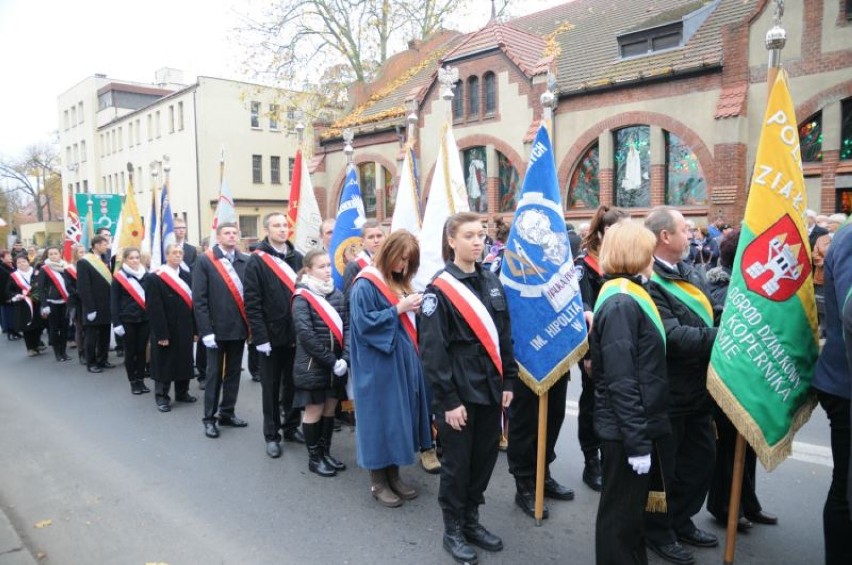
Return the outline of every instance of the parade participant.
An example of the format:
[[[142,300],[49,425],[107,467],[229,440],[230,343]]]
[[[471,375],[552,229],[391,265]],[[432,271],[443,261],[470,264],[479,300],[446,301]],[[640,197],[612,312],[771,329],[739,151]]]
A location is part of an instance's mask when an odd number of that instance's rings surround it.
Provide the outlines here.
[[[665,334],[660,316],[647,290],[653,267],[653,256],[656,240],[653,234],[639,223],[627,220],[610,227],[599,251],[599,264],[605,276],[594,311],[594,323],[590,336],[595,392],[594,425],[603,455],[603,478],[595,531],[596,564],[601,565],[622,565],[630,563],[647,563],[642,523],[649,495],[651,462],[656,441],[670,433],[667,407],[668,383],[666,376]]]
[[[136,395],[151,392],[144,382],[149,334],[149,323],[146,311],[146,288],[149,275],[141,262],[141,255],[139,249],[134,247],[127,247],[123,250],[121,267],[115,272],[111,286],[111,304],[110,308],[114,333],[123,338],[125,353],[125,367],[132,394]]]
[[[13,327],[16,332],[22,333],[28,356],[33,357],[39,354],[45,348],[39,344],[42,330],[41,313],[39,307],[39,297],[37,283],[38,276],[36,271],[31,265],[27,254],[19,254],[16,259],[17,269],[11,273],[7,286],[6,292],[10,302],[14,306],[13,319]]]
[[[323,249],[330,252],[330,246],[333,235],[336,222],[335,218],[328,218],[323,221],[320,228]]]
[[[2,250],[0,253],[0,320],[2,320],[3,331],[7,336],[7,340],[12,341],[22,338],[14,329],[14,308],[8,300],[12,297],[7,295],[7,290],[9,281],[11,274],[15,269],[14,259],[11,251]]]
[[[610,227],[630,216],[622,209],[602,205],[597,208],[581,244],[583,251],[574,261],[585,312],[590,315],[597,300],[600,289],[603,283],[603,272],[599,264],[599,255],[604,235]],[[591,372],[591,352],[589,352],[583,362],[579,364],[582,388],[578,403],[578,439],[585,461],[582,479],[585,484],[595,491],[601,491],[602,473],[600,455],[600,443],[595,433],[593,424],[594,404],[594,384]]]
[[[503,541],[479,523],[479,512],[498,454],[501,411],[512,403],[512,389],[519,370],[514,358],[507,303],[502,285],[496,275],[476,264],[484,245],[485,233],[477,213],[463,212],[450,217],[445,225],[442,245],[445,268],[434,277],[423,297],[419,340],[424,373],[429,380],[443,451],[438,500],[443,513],[444,527],[443,546],[457,562],[476,562],[477,554],[468,542],[490,551],[502,551]],[[509,448],[514,443],[510,430]]]
[[[69,323],[67,305],[70,295],[69,289],[74,282],[66,272],[68,266],[62,258],[59,248],[54,246],[50,246],[46,248],[47,258],[39,275],[39,295],[42,301],[41,314],[47,317],[49,341],[53,348],[56,361],[63,362],[71,359],[66,353]]]
[[[712,405],[706,385],[707,369],[717,330],[714,326],[714,310],[700,276],[682,261],[689,249],[689,234],[685,220],[681,213],[670,207],[660,206],[651,210],[644,225],[655,234],[657,241],[650,293],[662,318],[666,333],[669,388],[669,412],[672,434],[661,439],[658,446],[666,491],[668,513],[647,513],[645,523],[647,545],[663,559],[680,564],[695,562],[693,554],[682,546],[680,542],[699,547],[712,547],[718,544],[717,536],[696,527],[691,518],[701,509],[709,488],[715,456],[715,441],[711,412]]]
[[[203,391],[206,385],[207,355],[207,349],[204,345],[203,342],[197,341],[195,347],[195,367],[199,389]],[[202,238],[200,247],[201,253],[206,253],[209,249],[209,237]]]
[[[362,227],[362,250],[357,254],[355,258],[346,265],[343,275],[343,291],[348,295],[351,290],[351,285],[360,271],[365,267],[372,264],[374,256],[380,248],[386,237],[383,229],[377,220],[370,219],[365,221]]]
[[[82,316],[85,332],[86,364],[90,373],[100,373],[105,368],[115,367],[108,360],[111,316],[110,311],[110,289],[113,277],[107,265],[102,259],[103,255],[109,253],[109,239],[101,234],[92,237],[91,252],[84,255],[77,263],[77,287],[82,307]]]
[[[187,229],[186,221],[182,218],[175,218],[173,221],[175,240],[175,244],[181,247],[183,254],[183,260],[181,267],[187,271],[191,270],[197,258],[197,248],[186,241]]]
[[[260,355],[260,365],[263,417],[263,433],[266,443],[266,452],[269,457],[276,458],[281,455],[281,430],[286,441],[303,441],[302,433],[299,429],[301,412],[293,409],[293,366],[295,355],[296,339],[291,312],[291,307],[297,272],[302,269],[302,256],[288,241],[288,229],[286,217],[282,212],[272,212],[265,217],[263,223],[266,235],[250,258],[245,273],[245,305],[253,340]],[[285,402],[279,402],[282,395]]]
[[[172,409],[169,393],[173,383],[176,402],[193,403],[198,399],[189,393],[189,382],[192,378],[193,344],[197,337],[193,315],[193,300],[190,274],[180,267],[184,261],[183,246],[169,243],[166,247],[166,263],[147,278],[146,297],[148,317],[150,322],[151,376],[155,382],[155,401],[159,412],[168,412]]]
[[[817,394],[820,404],[827,414],[830,423],[833,466],[832,479],[823,510],[823,524],[826,565],[847,565],[852,562],[852,516],[850,512],[850,486],[849,481],[850,463],[850,398],[852,394],[852,372],[844,343],[842,316],[850,310],[852,301],[852,224],[848,223],[835,232],[823,262],[826,340],[816,364],[812,385]],[[846,335],[847,344],[852,333]]]
[[[309,471],[328,478],[347,468],[344,464],[330,454],[334,425],[334,413],[339,398],[343,396],[348,372],[349,361],[348,344],[349,322],[343,294],[335,288],[331,276],[331,262],[327,251],[313,248],[305,254],[303,267],[293,301],[293,315],[296,337],[296,353],[293,377],[295,388],[293,407],[305,409],[302,426],[309,457]]]
[[[207,369],[203,420],[205,427],[205,435],[210,438],[220,437],[217,423],[222,426],[245,427],[249,424],[235,415],[234,411],[238,394],[243,352],[248,333],[248,327],[243,296],[243,279],[249,256],[236,249],[239,238],[238,227],[233,223],[222,223],[217,228],[218,244],[199,257],[193,270],[192,289],[194,311],[198,332],[207,351]]]
[[[387,507],[398,507],[406,500],[415,498],[418,491],[401,480],[398,467],[414,463],[414,452],[433,447],[426,387],[417,350],[418,345],[414,316],[422,301],[421,295],[413,291],[411,281],[419,266],[419,246],[415,237],[407,230],[399,230],[391,235],[374,258],[374,265],[366,267],[352,285],[349,301],[351,370],[355,402],[357,454],[358,465],[370,471],[371,492],[378,502]]]

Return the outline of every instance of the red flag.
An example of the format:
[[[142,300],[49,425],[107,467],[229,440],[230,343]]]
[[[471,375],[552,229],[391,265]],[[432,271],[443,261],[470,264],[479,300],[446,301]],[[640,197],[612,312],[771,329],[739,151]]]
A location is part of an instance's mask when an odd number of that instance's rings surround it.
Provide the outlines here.
[[[63,257],[66,262],[73,263],[73,245],[81,243],[82,230],[81,224],[73,193],[69,195],[69,199],[66,217],[66,224],[65,237],[63,247]]]
[[[301,186],[302,160],[302,154],[301,149],[297,149],[290,186],[289,204],[287,216],[289,228],[291,234],[295,231],[297,220]]]

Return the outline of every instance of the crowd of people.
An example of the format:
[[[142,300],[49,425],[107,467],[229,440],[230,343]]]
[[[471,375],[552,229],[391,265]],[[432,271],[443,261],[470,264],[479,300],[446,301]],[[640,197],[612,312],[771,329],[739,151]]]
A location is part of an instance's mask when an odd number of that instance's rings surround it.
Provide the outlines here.
[[[238,226],[226,222],[217,227],[215,245],[198,249],[186,241],[186,223],[175,219],[176,241],[165,247],[163,264],[153,270],[139,248],[129,247],[112,257],[109,232],[95,234],[88,250],[76,247],[72,264],[64,262],[59,248],[0,251],[0,322],[9,340],[23,339],[28,356],[38,356],[50,344],[57,362],[68,362],[69,344],[90,373],[108,371],[111,342],[121,349],[131,394],[150,393],[145,379],[153,379],[155,407],[161,412],[199,400],[188,389],[194,377],[204,392],[202,418],[204,436],[218,439],[222,427],[248,427],[236,413],[244,351],[249,343],[250,369],[262,387],[263,439],[268,457],[280,458],[282,441],[305,444],[308,471],[326,479],[346,470],[348,465],[330,453],[336,422],[344,403],[354,408],[357,465],[368,471],[370,492],[378,503],[392,509],[419,495],[399,471],[418,460],[425,470],[440,474],[438,501],[444,520],[443,547],[457,562],[477,563],[476,547],[493,552],[503,549],[503,541],[480,522],[479,511],[500,450],[505,448],[520,510],[535,517],[535,471],[539,401],[518,377],[508,307],[499,275],[509,228],[499,224],[491,241],[478,213],[457,213],[447,221],[443,236],[444,267],[422,293],[411,286],[421,257],[417,238],[403,229],[387,235],[379,222],[367,221],[362,227],[363,247],[350,255],[342,291],[334,286],[328,247],[335,225],[327,220],[322,226],[323,246],[302,254],[292,246],[286,215],[277,211],[263,218],[265,237],[248,254],[240,250]],[[595,543],[598,564],[647,563],[646,547],[671,563],[686,565],[696,560],[690,548],[718,546],[718,538],[692,521],[703,505],[721,524],[726,524],[736,430],[707,392],[707,370],[733,267],[740,232],[720,218],[700,229],[672,207],[656,207],[640,222],[621,209],[601,205],[588,225],[568,229],[589,332],[589,353],[579,364],[582,383],[577,437],[585,460],[582,481],[600,494]],[[852,230],[845,218],[831,216],[823,229],[815,216],[809,226],[815,272],[819,269],[826,341],[812,383],[831,422],[834,475],[825,508],[826,564],[852,563],[852,530],[847,493],[850,447],[850,330],[852,311]],[[565,414],[568,374],[549,390],[544,491],[549,500],[573,500],[573,490],[559,483],[550,471]],[[779,521],[762,508],[755,491],[756,456],[748,450],[738,530]]]

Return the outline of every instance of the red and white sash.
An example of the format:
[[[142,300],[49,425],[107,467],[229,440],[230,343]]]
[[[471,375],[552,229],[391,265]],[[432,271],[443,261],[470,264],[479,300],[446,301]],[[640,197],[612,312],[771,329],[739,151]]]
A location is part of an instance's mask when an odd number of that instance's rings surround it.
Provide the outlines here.
[[[48,266],[44,266],[44,268],[46,275],[57,289],[64,301],[68,301],[69,294],[62,274],[55,271]],[[67,271],[70,267],[66,267]]]
[[[371,282],[388,301],[393,307],[400,301],[397,296],[390,288],[385,281],[379,270],[369,265],[360,271],[356,279],[363,278]],[[415,314],[411,311],[399,315],[400,322],[414,344],[415,350],[419,350],[418,341],[418,336],[415,321]]]
[[[65,272],[69,274],[70,277],[76,281],[77,279],[77,271],[76,266],[68,264],[65,268]]]
[[[136,278],[127,276],[120,268],[114,275],[114,278],[134,300],[142,309],[145,309],[146,303],[145,290]]]
[[[500,349],[498,331],[490,314],[483,303],[472,291],[450,274],[445,271],[434,279],[432,284],[442,291],[469,326],[486,351],[488,355],[501,377],[503,376],[503,367]]]
[[[362,270],[372,264],[372,258],[366,251],[362,250],[358,255],[356,255],[355,260]]]
[[[295,291],[294,297],[297,296],[304,298],[318,314],[323,321],[329,328],[332,334],[342,349],[343,345],[343,321],[340,315],[328,301],[323,297],[303,288],[300,288]]]
[[[169,287],[180,296],[190,310],[194,309],[193,308],[192,294],[190,286],[172,269],[165,265],[163,265],[158,269],[156,273],[163,281]]]
[[[288,287],[291,293],[295,293],[295,287],[297,275],[295,271],[283,260],[275,256],[260,250],[254,251],[261,259],[279,279],[283,283]]]
[[[34,307],[33,302],[29,295],[32,290],[32,286],[18,270],[11,272],[11,279],[20,287],[23,298],[29,308],[31,319],[34,314]],[[34,270],[30,272],[34,274]]]
[[[225,259],[219,260],[211,248],[206,253],[212,264],[226,285],[238,307],[242,318],[247,327],[249,326],[246,313],[243,295],[243,285],[231,262]]]

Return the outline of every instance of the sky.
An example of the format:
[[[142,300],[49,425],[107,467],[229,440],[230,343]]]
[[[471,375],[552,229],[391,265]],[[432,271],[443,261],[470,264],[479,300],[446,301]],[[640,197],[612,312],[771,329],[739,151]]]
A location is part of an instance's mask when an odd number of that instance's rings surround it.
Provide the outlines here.
[[[89,0],[0,0],[0,52],[2,56],[0,91],[0,160],[13,159],[21,155],[28,145],[51,140],[58,127],[57,96],[87,77],[100,72],[114,79],[146,83],[153,82],[155,71],[163,67],[171,67],[184,71],[184,83],[193,83],[197,75],[246,80],[245,69],[241,68],[242,53],[234,31],[246,13],[254,13],[271,0],[205,0],[201,3],[182,0],[147,0],[140,2]],[[456,28],[467,32],[482,26],[488,21],[490,0],[473,0],[472,14],[460,15]],[[524,0],[515,2],[514,13],[518,15],[560,3],[560,0]]]

